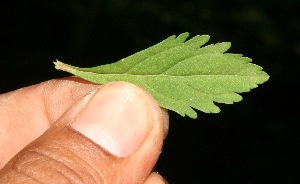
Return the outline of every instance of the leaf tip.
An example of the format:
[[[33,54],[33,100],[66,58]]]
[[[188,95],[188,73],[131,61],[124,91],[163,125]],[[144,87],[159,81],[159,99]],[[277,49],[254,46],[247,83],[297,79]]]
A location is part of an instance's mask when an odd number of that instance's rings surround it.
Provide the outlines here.
[[[270,77],[266,72],[262,71],[263,72],[262,75],[263,80],[262,83],[263,83],[269,80],[270,78]]]

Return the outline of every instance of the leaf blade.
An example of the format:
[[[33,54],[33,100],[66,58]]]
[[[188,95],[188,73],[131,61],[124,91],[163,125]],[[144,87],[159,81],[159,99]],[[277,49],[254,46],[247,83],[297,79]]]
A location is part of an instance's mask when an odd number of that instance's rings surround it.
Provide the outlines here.
[[[121,60],[115,63],[89,68],[80,68],[65,64],[59,61],[55,62],[55,67],[60,70],[63,70],[90,81],[101,84],[113,81],[125,81],[133,83],[142,87],[148,91],[158,102],[160,106],[167,108],[176,112],[183,116],[187,115],[192,118],[196,118],[197,114],[194,109],[209,113],[216,113],[220,111],[214,102],[230,104],[243,100],[238,93],[247,92],[261,84],[269,79],[268,74],[263,71],[261,67],[251,63],[251,59],[238,54],[233,54],[225,53],[230,47],[230,43],[222,43],[200,47],[209,41],[209,35],[197,36],[185,42],[189,33],[184,33],[176,37],[172,36],[149,48]]]

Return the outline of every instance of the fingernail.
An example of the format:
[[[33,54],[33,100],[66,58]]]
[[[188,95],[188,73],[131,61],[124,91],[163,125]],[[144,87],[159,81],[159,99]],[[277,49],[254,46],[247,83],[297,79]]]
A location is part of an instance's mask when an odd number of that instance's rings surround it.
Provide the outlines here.
[[[84,109],[79,114],[71,126],[76,130],[84,135],[93,141],[112,154],[121,157],[125,157],[134,154],[141,145],[152,128],[155,120],[155,116],[153,113],[153,109],[149,103],[149,99],[148,96],[134,85],[122,82],[115,82],[104,85],[100,88],[96,92],[87,103]]]

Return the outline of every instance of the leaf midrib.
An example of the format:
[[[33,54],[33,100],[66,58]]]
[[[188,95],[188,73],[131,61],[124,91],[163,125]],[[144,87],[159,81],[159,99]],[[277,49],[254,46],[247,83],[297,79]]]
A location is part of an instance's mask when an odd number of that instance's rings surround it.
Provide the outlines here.
[[[146,74],[129,74],[125,73],[119,74],[105,74],[93,72],[90,72],[78,70],[75,69],[76,71],[86,73],[97,75],[106,76],[126,76],[143,77],[169,77],[176,78],[185,77],[183,78],[190,77],[197,77],[201,76],[206,77],[233,77],[231,76],[238,77],[260,77],[258,76],[247,75],[229,74],[210,74],[192,75],[174,75],[156,74],[150,74],[152,75]]]

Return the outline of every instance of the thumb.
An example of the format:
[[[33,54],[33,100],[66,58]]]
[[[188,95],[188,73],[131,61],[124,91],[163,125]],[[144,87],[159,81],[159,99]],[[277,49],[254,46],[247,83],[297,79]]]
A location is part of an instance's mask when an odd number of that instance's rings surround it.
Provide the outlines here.
[[[164,183],[164,181],[159,175],[151,173],[161,151],[163,140],[167,130],[168,117],[166,112],[161,110],[153,98],[142,89],[132,84],[123,82],[113,82],[102,86],[99,89],[95,90],[76,103],[60,117],[56,123],[41,136],[26,147],[21,151],[11,160],[6,165],[0,172],[0,183],[131,183],[142,183],[152,181],[156,183]]]

